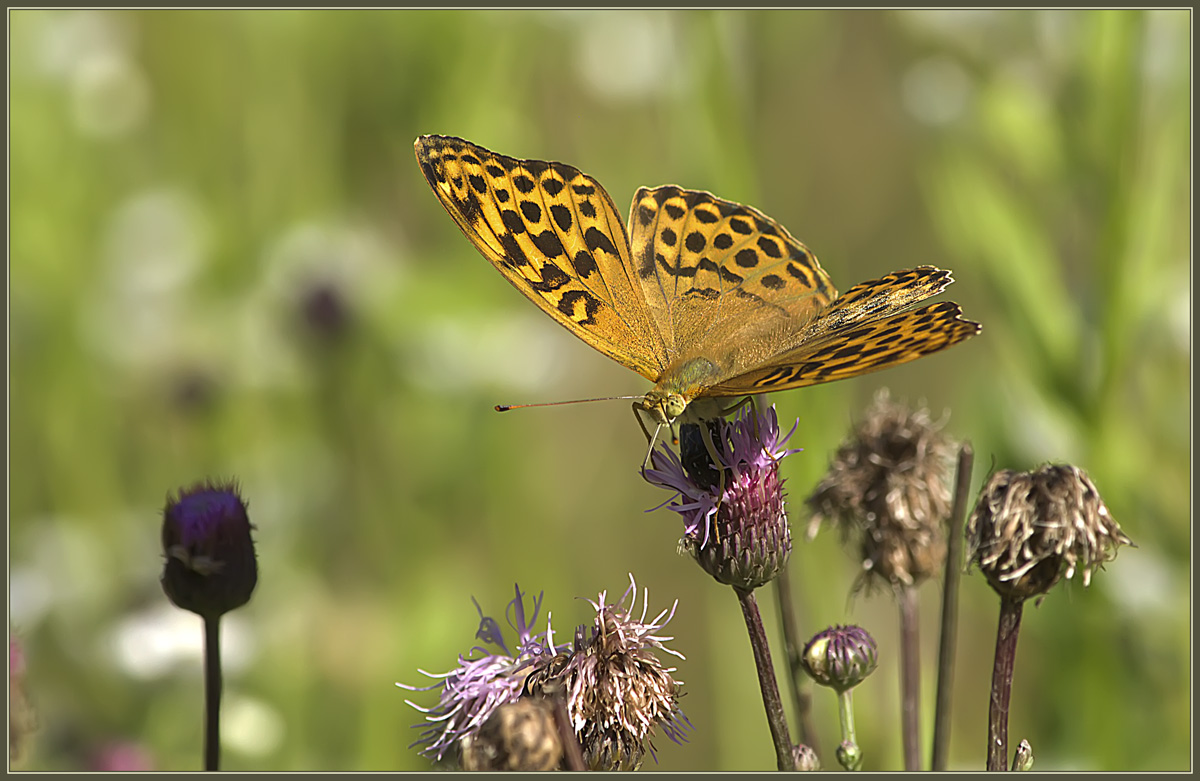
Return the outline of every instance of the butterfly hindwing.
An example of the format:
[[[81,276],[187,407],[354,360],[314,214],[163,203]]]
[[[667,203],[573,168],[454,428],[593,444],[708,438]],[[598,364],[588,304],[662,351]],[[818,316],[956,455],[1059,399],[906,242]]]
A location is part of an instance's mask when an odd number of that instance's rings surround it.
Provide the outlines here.
[[[949,272],[929,266],[922,266],[856,285],[835,301],[807,330],[799,345],[752,370],[716,384],[706,390],[705,395],[740,395],[795,388],[843,379],[898,365],[952,346],[978,333],[981,325],[963,318],[960,306],[952,302],[937,302],[912,310],[915,304],[939,292],[952,281]]]
[[[415,153],[428,183],[469,240],[513,285],[551,317],[599,351],[654,381],[666,362],[658,327],[651,321],[641,286],[630,272],[628,238],[610,197],[596,181],[566,164],[508,158],[454,137],[423,136],[415,142]]]

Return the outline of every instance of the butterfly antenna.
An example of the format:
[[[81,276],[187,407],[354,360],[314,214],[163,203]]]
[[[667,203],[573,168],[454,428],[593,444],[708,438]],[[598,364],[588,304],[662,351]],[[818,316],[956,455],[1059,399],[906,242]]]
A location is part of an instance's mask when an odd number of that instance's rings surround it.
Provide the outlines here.
[[[516,409],[554,406],[612,400],[624,400],[639,399],[643,396],[619,396],[615,397],[604,397],[540,403],[509,405],[495,405],[494,409],[498,412],[505,412]]]

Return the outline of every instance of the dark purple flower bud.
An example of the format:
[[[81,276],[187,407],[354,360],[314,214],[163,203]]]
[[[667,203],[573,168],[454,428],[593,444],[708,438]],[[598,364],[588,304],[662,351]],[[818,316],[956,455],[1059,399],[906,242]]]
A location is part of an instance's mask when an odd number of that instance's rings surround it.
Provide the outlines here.
[[[257,581],[257,562],[246,505],[233,482],[225,483],[204,482],[182,491],[175,497],[169,497],[163,513],[162,540],[166,561],[161,581],[164,591],[173,604],[211,620],[249,601]]]
[[[855,687],[875,669],[878,661],[876,643],[869,633],[857,626],[833,626],[814,636],[805,646],[801,659],[804,669],[818,684],[831,687],[840,693]]]

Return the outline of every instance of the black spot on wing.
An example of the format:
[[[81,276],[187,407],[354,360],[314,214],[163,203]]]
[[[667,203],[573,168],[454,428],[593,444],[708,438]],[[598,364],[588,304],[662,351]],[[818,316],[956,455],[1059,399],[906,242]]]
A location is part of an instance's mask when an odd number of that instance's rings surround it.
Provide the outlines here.
[[[586,250],[579,250],[572,260],[572,264],[578,276],[582,279],[586,279],[594,273],[598,273],[598,267],[594,258],[591,253]]]
[[[500,212],[501,218],[504,225],[512,235],[518,235],[525,232],[525,222],[516,211],[509,209],[505,209]]]
[[[561,256],[565,254],[564,249],[556,233],[552,230],[547,230],[535,235],[531,234],[531,238],[536,247],[549,258],[553,258]]]
[[[531,201],[521,201],[520,206],[521,212],[529,223],[535,224],[541,222],[542,211],[539,205]]]
[[[600,250],[608,253],[614,255],[618,254],[616,247],[608,236],[594,226],[588,228],[584,235],[585,244],[593,251]]]
[[[588,325],[595,325],[594,317],[602,305],[599,299],[585,291],[571,290],[564,294],[558,305],[558,309],[577,323]],[[582,305],[582,312],[578,311]]]
[[[570,210],[566,207],[560,204],[555,204],[550,207],[550,211],[555,223],[561,231],[565,233],[571,229],[573,222],[572,216]]]
[[[557,266],[553,264],[547,263],[542,266],[541,271],[542,280],[539,282],[530,281],[530,287],[542,293],[548,293],[558,289],[571,282],[571,278]]]

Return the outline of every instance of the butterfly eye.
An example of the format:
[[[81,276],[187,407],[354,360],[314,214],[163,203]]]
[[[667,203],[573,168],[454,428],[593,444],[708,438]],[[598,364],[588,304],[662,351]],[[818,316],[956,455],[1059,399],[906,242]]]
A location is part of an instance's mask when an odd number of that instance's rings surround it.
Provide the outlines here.
[[[669,420],[673,420],[683,414],[688,404],[687,400],[682,396],[678,394],[669,394],[663,401],[662,408]]]

